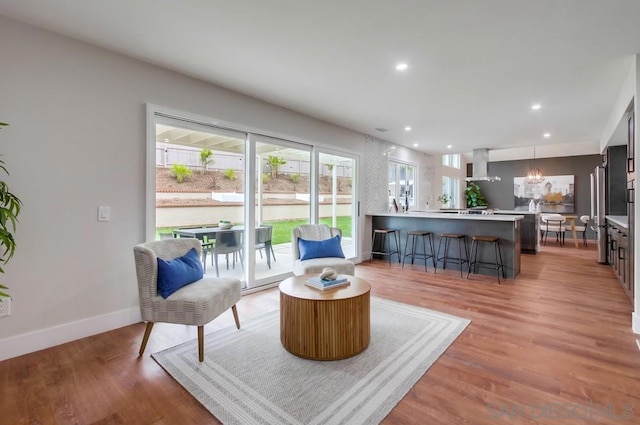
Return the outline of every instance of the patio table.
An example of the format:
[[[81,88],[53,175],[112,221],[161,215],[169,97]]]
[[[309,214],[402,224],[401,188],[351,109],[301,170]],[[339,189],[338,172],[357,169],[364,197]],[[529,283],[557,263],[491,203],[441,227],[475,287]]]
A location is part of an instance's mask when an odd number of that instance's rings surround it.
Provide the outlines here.
[[[215,240],[215,236],[217,233],[230,232],[244,232],[244,225],[238,225],[233,227],[230,229],[224,229],[217,227],[186,228],[172,230],[175,237],[185,237],[196,238],[204,242],[206,236],[208,242]],[[267,262],[270,268],[271,262],[271,239],[265,242],[265,247]],[[266,226],[256,226],[255,230],[269,228]]]

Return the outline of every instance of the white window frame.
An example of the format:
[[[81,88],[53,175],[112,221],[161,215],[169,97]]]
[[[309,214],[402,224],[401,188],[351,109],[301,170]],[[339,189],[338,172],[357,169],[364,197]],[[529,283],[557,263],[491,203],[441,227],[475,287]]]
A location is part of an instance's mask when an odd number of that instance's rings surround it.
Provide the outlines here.
[[[396,166],[395,181],[396,193],[390,195],[390,198],[396,198],[399,208],[405,204],[400,205],[400,198],[399,189],[400,185],[398,169],[397,167],[398,165],[405,166],[413,168],[413,191],[411,201],[409,204],[409,210],[417,207],[419,201],[418,197],[419,189],[419,184],[418,180],[419,172],[419,167],[417,163],[412,162],[403,160],[393,157],[389,157],[388,161],[387,170],[387,175],[388,177],[388,168],[392,165]],[[389,183],[387,178],[387,184]]]
[[[457,169],[461,169],[461,155],[459,154],[444,154],[446,155],[442,155],[442,165],[448,167]]]

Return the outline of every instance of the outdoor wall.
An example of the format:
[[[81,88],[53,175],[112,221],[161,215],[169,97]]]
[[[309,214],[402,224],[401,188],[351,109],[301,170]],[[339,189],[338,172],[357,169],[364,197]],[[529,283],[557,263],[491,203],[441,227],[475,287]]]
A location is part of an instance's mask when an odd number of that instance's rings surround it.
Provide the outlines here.
[[[244,206],[231,206],[193,207],[176,207],[158,208],[156,214],[156,225],[158,228],[165,227],[179,227],[200,226],[218,223],[222,219],[238,223],[242,221]],[[310,210],[309,205],[300,204],[300,205],[283,204],[281,205],[268,205],[263,207],[263,222],[270,221],[304,219],[308,219],[310,215]],[[351,216],[352,208],[352,204],[337,204],[336,212],[337,216]],[[319,217],[332,217],[332,205],[322,204],[319,207]],[[239,217],[239,219],[234,219],[234,217]]]
[[[138,296],[132,247],[145,240],[146,103],[151,103],[258,129],[264,134],[306,142],[364,156],[364,135],[109,51],[4,18],[0,16],[0,120],[12,124],[0,132],[1,151],[10,171],[9,186],[25,202],[16,236],[17,250],[0,281],[10,287],[13,303],[11,316],[0,319],[0,360],[139,321]],[[97,210],[100,205],[112,206],[111,222],[97,222]]]

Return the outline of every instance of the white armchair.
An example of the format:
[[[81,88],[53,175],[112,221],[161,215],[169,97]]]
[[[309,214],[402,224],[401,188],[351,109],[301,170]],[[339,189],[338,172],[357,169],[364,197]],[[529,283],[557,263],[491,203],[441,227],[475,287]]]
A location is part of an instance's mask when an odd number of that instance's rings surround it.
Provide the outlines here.
[[[172,260],[183,256],[195,247],[199,259],[201,255],[201,242],[194,238],[179,238],[162,240],[140,244],[134,247],[134,253],[139,292],[139,297],[142,320],[147,322],[146,328],[139,352],[142,356],[155,321],[198,326],[198,340],[199,362],[204,360],[204,326],[225,311],[231,307],[235,319],[236,327],[240,328],[239,320],[235,304],[241,299],[241,283],[238,279],[230,278],[203,278],[180,288],[165,299],[159,294],[157,282],[158,276],[158,258],[165,260]]]
[[[333,256],[301,260],[299,245],[299,240],[304,239],[308,241],[324,241],[332,238],[338,235],[342,236],[341,230],[337,228],[331,228],[324,224],[316,225],[309,224],[298,226],[292,230],[292,246],[294,262],[293,273],[298,276],[303,274],[318,273],[322,272],[322,268],[329,267],[333,268],[340,274],[354,275],[355,269],[354,263],[344,258]]]

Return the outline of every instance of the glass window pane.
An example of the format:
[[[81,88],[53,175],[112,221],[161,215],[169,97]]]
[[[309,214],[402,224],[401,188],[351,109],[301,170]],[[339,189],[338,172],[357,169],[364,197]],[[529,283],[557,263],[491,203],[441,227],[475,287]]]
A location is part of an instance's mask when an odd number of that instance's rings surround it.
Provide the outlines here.
[[[242,238],[244,214],[244,150],[246,134],[239,132],[232,132],[211,126],[158,116],[156,123],[156,239],[176,237],[195,237],[201,240],[203,245],[203,269],[210,276],[230,276],[238,278],[246,285],[242,256]],[[220,222],[228,221],[233,227],[228,233],[221,234]],[[224,239],[224,243],[216,243],[219,236]]]
[[[319,152],[320,176],[319,182],[320,186],[319,222],[340,229],[342,233],[341,245],[346,258],[356,257],[356,245],[355,241],[357,218],[356,205],[354,201],[354,172],[355,160],[337,155]]]

